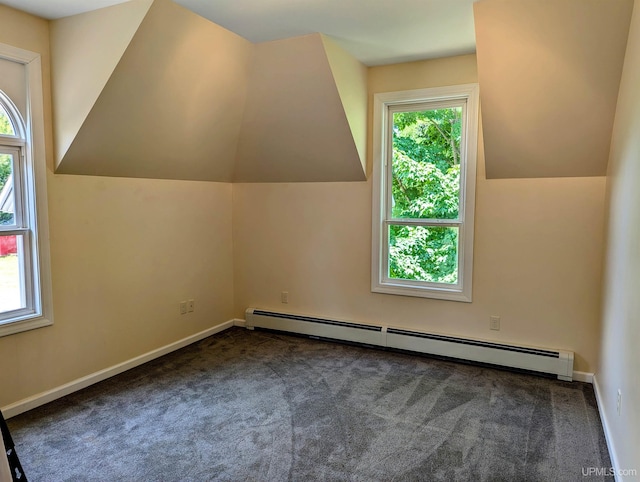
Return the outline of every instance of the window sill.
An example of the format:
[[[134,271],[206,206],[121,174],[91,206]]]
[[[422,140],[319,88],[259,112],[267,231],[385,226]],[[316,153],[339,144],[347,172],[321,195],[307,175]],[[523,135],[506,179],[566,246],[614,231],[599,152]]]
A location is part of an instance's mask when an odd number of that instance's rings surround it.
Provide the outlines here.
[[[47,318],[40,316],[20,320],[6,321],[0,324],[0,337],[7,336],[31,330],[52,325],[53,321]]]
[[[374,283],[371,289],[372,292],[403,296],[419,297],[444,300],[449,301],[468,302],[472,302],[471,292],[466,292],[460,288],[448,288],[420,287],[413,285],[405,285],[400,282],[388,283]]]

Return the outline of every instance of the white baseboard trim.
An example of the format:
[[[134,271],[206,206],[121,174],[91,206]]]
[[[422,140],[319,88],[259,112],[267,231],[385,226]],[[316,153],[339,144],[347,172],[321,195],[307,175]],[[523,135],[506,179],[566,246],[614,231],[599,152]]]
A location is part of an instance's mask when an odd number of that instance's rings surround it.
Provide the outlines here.
[[[242,319],[235,319],[233,320],[234,326],[242,327],[246,327],[246,320]]]
[[[593,386],[597,404],[599,413],[603,428],[611,462],[614,469],[614,475],[616,482],[622,482],[622,477],[616,472],[619,466],[614,444],[612,435],[610,434],[608,420],[603,407],[603,402],[600,395],[601,391],[595,375],[593,377]]]
[[[593,373],[577,371],[573,371],[573,381],[583,382],[591,384],[593,384],[593,379],[594,375]]]
[[[129,360],[91,374],[55,388],[21,400],[1,408],[3,415],[7,419],[87,387],[172,352],[234,326],[235,320],[225,322],[144,354]]]

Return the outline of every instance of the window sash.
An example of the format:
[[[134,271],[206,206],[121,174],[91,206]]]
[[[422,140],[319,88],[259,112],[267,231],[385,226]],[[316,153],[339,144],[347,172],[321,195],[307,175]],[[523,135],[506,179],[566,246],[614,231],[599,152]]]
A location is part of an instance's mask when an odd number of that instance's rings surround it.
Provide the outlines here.
[[[20,290],[24,292],[25,300],[25,307],[10,311],[0,312],[0,327],[3,324],[16,322],[30,318],[39,311],[36,303],[37,295],[34,282],[33,247],[32,238],[30,230],[24,229],[20,230],[16,230],[16,234],[22,235],[22,243],[18,250],[18,255],[21,265],[20,272],[23,283]],[[2,232],[0,236],[5,236],[14,234],[14,233],[9,234]]]
[[[385,133],[385,149],[383,153],[385,170],[384,178],[385,188],[385,198],[384,205],[385,219],[400,219],[392,217],[393,194],[392,190],[393,180],[393,128],[394,124],[393,113],[416,112],[448,108],[462,108],[461,125],[462,123],[460,149],[460,187],[458,195],[458,217],[452,220],[460,222],[464,219],[465,199],[464,195],[466,183],[466,169],[467,115],[467,98],[450,101],[435,101],[404,103],[400,104],[395,103],[386,106]],[[400,218],[404,219],[414,219],[427,220],[431,222],[435,219],[419,218]]]
[[[464,195],[466,164],[466,152],[464,148],[467,135],[466,128],[467,98],[456,101],[444,101],[422,102],[398,105],[394,104],[386,106],[386,120],[385,124],[386,138],[386,148],[384,163],[386,168],[384,177],[385,191],[384,209],[385,217],[382,222],[383,238],[383,251],[382,256],[383,262],[382,281],[387,284],[399,284],[417,287],[460,289],[463,281],[463,273],[461,269],[463,254],[459,246],[464,246],[463,232],[464,216]],[[392,217],[393,190],[393,135],[394,121],[393,114],[399,112],[414,112],[457,107],[462,107],[460,155],[460,187],[458,195],[458,217],[453,219],[435,218],[398,218]],[[458,262],[457,273],[457,284],[392,278],[389,271],[390,261],[390,249],[389,228],[393,225],[415,226],[458,227],[458,248],[456,253]]]
[[[463,277],[462,269],[463,265],[464,254],[462,249],[464,232],[464,222],[443,223],[421,222],[420,223],[386,220],[382,222],[383,228],[383,242],[382,246],[383,250],[382,257],[384,263],[382,275],[382,279],[384,283],[398,286],[404,286],[437,288],[451,290],[457,290],[462,287]],[[432,282],[421,280],[413,280],[391,277],[389,272],[390,258],[390,246],[389,231],[391,226],[400,226],[403,225],[409,226],[436,227],[453,227],[458,228],[457,265],[457,283]]]
[[[463,221],[454,219],[429,219],[407,218],[389,218],[382,221],[389,224],[397,225],[416,226],[435,226],[448,227],[446,226],[457,227],[463,225]]]
[[[13,163],[12,167],[13,185],[14,219],[14,224],[8,225],[0,225],[0,236],[21,236],[21,242],[18,249],[18,255],[20,266],[20,279],[22,284],[19,289],[24,294],[25,307],[8,311],[0,312],[0,325],[16,322],[30,318],[39,311],[36,301],[39,296],[34,277],[36,276],[34,263],[33,232],[28,223],[26,190],[24,184],[25,172],[24,141],[5,143],[7,137],[3,135],[0,139],[0,154],[8,154],[12,156]]]

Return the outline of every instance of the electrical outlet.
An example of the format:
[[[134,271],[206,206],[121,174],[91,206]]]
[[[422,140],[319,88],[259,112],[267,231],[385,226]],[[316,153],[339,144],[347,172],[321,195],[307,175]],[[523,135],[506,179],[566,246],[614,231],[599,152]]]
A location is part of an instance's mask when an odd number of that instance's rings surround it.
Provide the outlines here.
[[[499,331],[500,329],[500,316],[498,316],[492,315],[494,316],[490,316],[490,329],[493,330]]]
[[[283,303],[287,304],[289,300],[289,293],[286,291],[282,291],[281,294],[281,303]]]
[[[189,299],[188,302],[187,307],[187,311],[190,312],[194,312],[195,307],[195,303],[194,299]]]
[[[185,301],[181,301],[179,307],[180,305],[180,313],[182,314],[186,314],[187,312],[187,302]]]
[[[618,389],[617,394],[617,414],[620,415],[621,415],[621,410],[622,394],[621,389]]]

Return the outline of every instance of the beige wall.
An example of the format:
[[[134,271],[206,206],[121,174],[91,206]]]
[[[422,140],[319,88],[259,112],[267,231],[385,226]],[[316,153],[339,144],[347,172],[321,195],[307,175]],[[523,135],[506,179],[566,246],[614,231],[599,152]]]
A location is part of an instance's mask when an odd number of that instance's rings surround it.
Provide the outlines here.
[[[230,184],[54,175],[51,171],[53,163],[49,77],[49,29],[46,21],[0,6],[0,42],[41,53],[43,60],[45,112],[47,131],[48,180],[54,313],[55,322],[53,326],[0,338],[0,407],[37,394],[165,345],[230,319],[233,313],[231,221],[231,188]],[[180,316],[178,302],[188,298],[196,299],[196,312]]]
[[[590,372],[595,370],[598,358],[598,320],[602,249],[605,178],[486,180],[482,150],[480,145],[477,187],[473,303],[463,303],[379,294],[370,292],[371,214],[371,182],[298,184],[233,184],[235,315],[240,317],[248,306],[282,310],[466,336],[573,350],[577,353],[575,369]],[[369,93],[474,82],[477,78],[474,55],[369,69]],[[498,332],[489,331],[489,315],[502,316],[502,329]],[[289,291],[289,305],[280,304],[280,291]]]
[[[609,208],[608,242],[604,288],[602,346],[602,358],[597,373],[597,384],[602,402],[605,422],[610,432],[614,455],[620,469],[636,469],[640,474],[640,376],[640,297],[640,108],[640,3],[636,2],[632,20],[615,121],[609,167],[607,204]],[[621,414],[617,414],[617,392],[619,388],[622,393]]]

